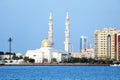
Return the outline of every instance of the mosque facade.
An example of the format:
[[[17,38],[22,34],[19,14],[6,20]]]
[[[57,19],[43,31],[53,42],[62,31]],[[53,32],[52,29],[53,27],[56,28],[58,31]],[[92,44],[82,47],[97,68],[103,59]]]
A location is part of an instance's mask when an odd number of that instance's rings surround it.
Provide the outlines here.
[[[49,63],[53,62],[53,60],[56,62],[61,62],[65,59],[68,59],[69,58],[71,54],[69,54],[70,52],[70,38],[69,23],[69,17],[67,12],[66,20],[66,24],[65,22],[66,27],[65,36],[65,43],[64,41],[65,46],[65,50],[63,51],[58,50],[53,48],[53,43],[54,45],[53,38],[53,25],[52,20],[53,22],[52,15],[50,12],[49,22],[48,25],[49,25],[48,36],[48,38],[43,40],[41,43],[41,47],[39,49],[33,50],[29,50],[26,52],[26,56],[30,58],[35,59],[35,63],[42,63],[46,62]]]

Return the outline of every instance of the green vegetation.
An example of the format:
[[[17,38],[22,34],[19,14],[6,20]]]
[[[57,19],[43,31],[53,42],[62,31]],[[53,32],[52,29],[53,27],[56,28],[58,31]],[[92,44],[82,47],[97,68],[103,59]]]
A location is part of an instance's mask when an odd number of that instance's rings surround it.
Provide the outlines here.
[[[25,57],[23,58],[24,62],[28,62],[29,61],[29,57]]]
[[[56,58],[52,58],[51,61],[51,62],[55,63],[53,62],[57,62],[57,59]]]
[[[67,62],[74,63],[83,63],[96,64],[112,64],[116,62],[117,63],[120,63],[120,62],[118,62],[114,60],[109,59],[107,58],[103,60],[103,59],[96,60],[91,58],[81,57],[83,58],[76,58],[72,57],[69,62],[68,60]],[[64,60],[63,62],[65,62]]]
[[[8,58],[4,58],[3,60],[8,60]]]
[[[36,61],[34,59],[30,58],[29,57],[29,61],[30,63],[34,63]]]
[[[47,63],[48,61],[48,59],[44,58],[43,61],[43,63]]]
[[[13,55],[12,59],[15,60],[23,59],[23,57],[21,56],[17,57],[19,56],[15,56]]]
[[[27,57],[25,57],[23,58],[24,62],[29,63],[34,63],[36,61],[34,59]]]

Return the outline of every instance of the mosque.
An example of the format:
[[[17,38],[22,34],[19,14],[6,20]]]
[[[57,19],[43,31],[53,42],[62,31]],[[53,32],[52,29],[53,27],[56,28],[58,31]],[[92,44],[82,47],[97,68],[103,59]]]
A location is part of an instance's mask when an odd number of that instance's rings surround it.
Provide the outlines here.
[[[46,62],[49,63],[53,62],[53,60],[57,62],[61,62],[66,59],[68,60],[71,56],[71,49],[70,36],[70,32],[69,28],[70,24],[69,23],[69,18],[68,13],[67,11],[65,26],[66,26],[65,35],[64,48],[66,49],[63,51],[57,50],[53,48],[54,43],[53,40],[53,25],[52,20],[53,22],[52,15],[50,12],[49,23],[48,23],[49,25],[48,38],[43,40],[41,43],[41,47],[39,49],[33,50],[28,50],[26,53],[26,55],[27,57],[35,59],[35,63],[42,63]]]

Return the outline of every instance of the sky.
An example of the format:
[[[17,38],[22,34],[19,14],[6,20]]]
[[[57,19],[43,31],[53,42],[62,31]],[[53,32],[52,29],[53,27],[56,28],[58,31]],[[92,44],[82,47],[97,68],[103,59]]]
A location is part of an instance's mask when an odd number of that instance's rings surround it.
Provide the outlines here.
[[[120,0],[0,0],[0,51],[8,52],[9,50],[8,38],[10,37],[13,39],[12,44],[12,52],[25,54],[27,50],[32,50],[37,49],[41,47],[41,43],[43,39],[47,38],[48,32],[48,24],[50,12],[52,12],[53,20],[54,48],[60,50],[64,50],[64,46],[65,34],[64,35],[65,27],[65,19],[67,10],[69,12],[70,22],[70,40],[72,44],[73,48],[73,52],[78,52],[80,47],[80,43],[79,41],[81,36],[83,35],[88,37],[88,41],[92,43],[92,47],[94,47],[94,30],[101,30],[104,28],[113,27],[117,29],[120,29]]]

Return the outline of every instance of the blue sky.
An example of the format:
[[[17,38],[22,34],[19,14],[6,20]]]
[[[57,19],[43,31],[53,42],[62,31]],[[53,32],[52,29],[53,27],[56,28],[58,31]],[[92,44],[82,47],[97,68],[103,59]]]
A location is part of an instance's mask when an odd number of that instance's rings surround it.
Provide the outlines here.
[[[69,12],[70,20],[71,41],[71,42],[73,46],[73,50],[76,52],[79,51],[79,39],[81,35],[83,35],[87,36],[89,41],[93,44],[94,44],[94,30],[98,29],[102,30],[105,27],[114,27],[118,29],[120,29],[120,0],[0,0],[0,51],[8,52],[8,43],[7,41],[10,36],[13,40],[12,45],[12,52],[16,52],[17,53],[19,52],[25,54],[27,50],[40,48],[41,44],[41,41],[47,37],[48,31],[48,23],[49,13],[52,12],[53,17],[53,21],[54,41],[54,47],[59,50],[64,50],[64,40],[65,20],[67,10]]]

